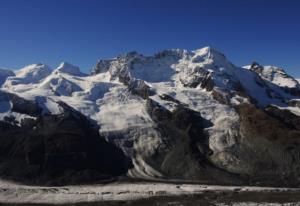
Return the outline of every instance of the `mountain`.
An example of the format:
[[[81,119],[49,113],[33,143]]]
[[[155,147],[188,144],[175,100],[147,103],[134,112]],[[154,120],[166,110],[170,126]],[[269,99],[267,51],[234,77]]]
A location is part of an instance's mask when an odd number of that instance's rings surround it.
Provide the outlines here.
[[[224,54],[210,47],[192,51],[178,49],[161,51],[151,56],[145,56],[136,52],[132,52],[110,59],[98,61],[89,75],[82,73],[79,68],[68,63],[63,63],[53,70],[42,64],[31,65],[22,69],[13,76],[7,77],[0,91],[0,157],[4,160],[0,164],[0,176],[27,183],[46,184],[58,184],[90,182],[96,182],[107,178],[123,176],[141,179],[197,181],[214,184],[290,185],[299,185],[300,165],[300,87],[299,82],[280,68],[273,66],[264,66],[255,62],[242,68],[236,66],[228,60]]]
[[[67,62],[62,62],[55,71],[55,73],[63,73],[75,76],[86,76],[86,74],[82,73],[79,68],[79,67],[73,65]]]

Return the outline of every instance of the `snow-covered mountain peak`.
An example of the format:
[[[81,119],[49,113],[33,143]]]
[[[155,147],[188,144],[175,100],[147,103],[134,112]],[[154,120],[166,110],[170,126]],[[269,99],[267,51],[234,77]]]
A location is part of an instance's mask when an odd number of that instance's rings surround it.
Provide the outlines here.
[[[16,72],[16,77],[20,78],[33,77],[38,77],[42,76],[44,77],[50,74],[52,71],[49,66],[46,65],[41,63],[36,63],[38,64],[33,64],[26,66],[22,68]]]
[[[36,64],[33,64],[26,66],[19,70],[15,72],[15,76],[9,76],[3,86],[7,88],[8,87],[12,87],[10,86],[14,85],[35,84],[39,82],[43,79],[50,75],[52,71],[50,67],[44,64],[40,63]]]
[[[292,88],[300,88],[300,86],[297,80],[291,76],[286,73],[284,69],[274,66],[262,66],[256,62],[253,62],[252,65],[247,67],[249,69],[256,72],[257,73],[264,79],[273,83],[281,87]]]
[[[218,75],[226,76],[227,75],[233,76],[236,68],[231,62],[226,59],[225,55],[210,47],[207,47],[193,51],[189,51],[181,49],[174,49],[164,50],[156,53],[152,56],[144,56],[136,52],[132,52],[122,55],[120,55],[116,58],[105,60],[99,60],[92,72],[93,75],[100,73],[110,72],[112,79],[116,79],[121,71],[125,69],[131,77],[144,80],[148,82],[158,82],[173,81],[177,82],[182,80],[185,84],[189,84],[191,74],[199,73],[199,68],[203,73],[214,72]],[[194,77],[192,77],[193,82]]]
[[[79,67],[73,65],[67,62],[62,62],[54,71],[55,73],[59,72],[71,75],[78,76],[86,76],[86,74],[82,73],[79,68]]]
[[[202,57],[203,59],[202,58],[203,62],[205,60],[210,59],[215,61],[218,60],[228,61],[223,53],[222,53],[211,47],[206,47],[198,49],[194,51],[193,50],[194,58],[199,57],[197,58]]]
[[[217,54],[223,55],[222,53],[213,48],[209,46],[207,46],[202,48],[201,48],[194,51],[194,53],[198,54],[196,55],[205,56]]]
[[[83,99],[96,100],[104,95],[103,91],[107,91],[112,87],[118,85],[122,85],[146,98],[149,94],[149,88],[155,92],[169,85],[175,89],[203,89],[209,92],[212,91],[226,102],[230,102],[237,98],[240,100],[236,103],[246,102],[250,99],[255,100],[259,106],[265,107],[270,104],[274,104],[282,106],[292,99],[296,99],[300,94],[299,84],[296,80],[285,73],[283,69],[271,66],[260,66],[257,62],[246,68],[235,67],[222,53],[210,47],[206,47],[193,51],[189,51],[181,49],[174,49],[164,50],[151,56],[145,56],[136,52],[130,52],[111,59],[103,60],[98,61],[90,76],[82,73],[78,67],[64,61],[53,71],[43,64],[36,64],[30,65],[18,71],[16,77],[8,77],[3,87],[13,92],[20,92],[20,95],[25,97],[25,93],[32,97],[36,94],[42,96],[46,94],[50,94],[61,98],[74,97],[74,103],[79,96]],[[38,75],[38,71],[46,71],[44,75]]]
[[[193,60],[193,62],[198,62],[208,66],[208,70],[209,69],[213,71],[220,71],[224,72],[225,71],[230,74],[232,75],[234,72],[235,66],[228,60],[224,54],[211,47],[206,47],[193,51],[194,54],[192,58]]]

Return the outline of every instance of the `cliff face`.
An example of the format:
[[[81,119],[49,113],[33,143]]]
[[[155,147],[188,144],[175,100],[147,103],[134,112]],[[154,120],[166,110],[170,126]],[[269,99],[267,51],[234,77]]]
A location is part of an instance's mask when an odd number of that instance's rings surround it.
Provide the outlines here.
[[[31,183],[48,184],[58,184],[92,182],[124,175],[134,178],[199,181],[207,183],[230,184],[299,185],[300,147],[299,149],[300,132],[299,83],[282,69],[271,66],[262,66],[256,63],[241,69],[226,59],[225,55],[211,48],[207,47],[196,51],[176,50],[166,50],[151,56],[146,56],[133,52],[108,60],[100,60],[89,75],[80,72],[79,68],[63,62],[55,71],[42,64],[31,65],[24,68],[14,76],[7,77],[1,87],[0,100],[0,143],[1,152],[0,175],[5,178]]]

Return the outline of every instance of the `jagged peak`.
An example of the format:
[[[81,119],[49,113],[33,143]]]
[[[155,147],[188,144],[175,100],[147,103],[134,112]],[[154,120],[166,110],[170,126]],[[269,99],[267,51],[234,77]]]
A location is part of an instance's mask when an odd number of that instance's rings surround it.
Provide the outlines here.
[[[154,57],[157,58],[163,58],[169,56],[175,57],[182,58],[185,53],[188,53],[188,51],[183,49],[178,49],[178,48],[176,49],[168,49],[160,51],[154,54]]]
[[[131,51],[129,52],[128,52],[118,55],[117,58],[127,58],[125,59],[130,58],[140,57],[144,55],[140,54],[136,51]]]
[[[57,68],[58,69],[63,70],[61,69],[69,68],[67,67],[71,68],[71,67],[75,69],[79,69],[79,67],[75,66],[70,63],[66,62],[61,62]]]
[[[243,67],[253,71],[260,75],[261,77],[277,85],[282,87],[293,88],[300,88],[299,83],[297,80],[288,74],[286,72],[284,69],[276,66],[264,66],[254,61],[250,66]]]
[[[224,54],[215,49],[211,47],[207,46],[207,47],[192,51],[193,55],[192,60],[195,63],[200,63],[208,69],[217,72],[226,73],[230,75],[234,75],[236,68],[226,57]]]
[[[10,87],[14,85],[22,84],[33,84],[37,83],[41,80],[45,78],[51,74],[52,70],[50,67],[44,64],[40,63],[35,63],[37,64],[32,64],[24,67],[19,70],[14,72],[14,75],[8,76],[5,81],[3,85],[3,87],[9,88]]]
[[[243,67],[245,68],[249,68],[247,69],[253,70],[257,72],[269,71],[272,72],[278,72],[283,74],[287,74],[285,70],[283,68],[272,65],[262,65],[255,61],[253,61],[251,65]]]
[[[216,65],[220,65],[224,67],[231,67],[232,64],[226,58],[224,54],[211,47],[205,47],[194,51],[190,51],[183,49],[168,49],[157,52],[154,54],[149,56],[145,56],[135,51],[134,51],[119,55],[115,58],[107,59],[102,59],[97,62],[96,66],[92,69],[91,73],[94,74],[106,72],[110,66],[114,62],[123,63],[127,64],[138,59],[149,60],[155,61],[156,59],[159,60],[170,57],[176,60],[183,59],[187,57],[191,57],[197,62],[204,61],[208,59],[211,62],[216,62]]]
[[[208,58],[213,58],[217,56],[219,56],[225,58],[226,58],[224,54],[216,49],[209,46],[207,46],[193,51],[196,55],[201,56],[206,56]]]

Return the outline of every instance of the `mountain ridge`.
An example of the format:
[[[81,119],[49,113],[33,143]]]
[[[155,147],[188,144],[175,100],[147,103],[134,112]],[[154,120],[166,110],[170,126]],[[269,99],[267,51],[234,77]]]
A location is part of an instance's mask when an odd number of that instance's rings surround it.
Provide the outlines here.
[[[37,146],[32,143],[31,137],[24,137],[24,151],[30,151],[24,153],[11,147],[6,148],[9,154],[20,153],[17,157],[9,156],[17,159],[28,158],[35,152],[44,157],[32,165],[28,162],[28,173],[37,165],[42,168],[38,176],[49,175],[45,167],[49,154],[54,160],[65,164],[69,161],[82,162],[82,158],[89,154],[80,148],[76,141],[85,141],[87,137],[80,132],[93,127],[100,138],[122,150],[123,154],[118,153],[118,158],[124,166],[122,170],[114,172],[131,178],[200,181],[224,184],[278,184],[287,185],[298,184],[300,160],[297,154],[300,143],[300,129],[297,125],[300,121],[300,84],[282,69],[276,67],[262,66],[255,62],[246,68],[238,67],[229,61],[223,53],[209,47],[192,51],[179,49],[165,50],[150,56],[145,56],[136,52],[127,53],[108,60],[99,60],[89,75],[82,73],[79,68],[68,63],[63,63],[57,68],[53,70],[42,64],[30,65],[14,77],[8,77],[1,87],[0,104],[4,106],[0,113],[0,129],[9,128],[7,135],[13,134],[14,129],[30,131],[43,120],[50,125],[56,125],[55,121],[61,121],[64,126],[57,126],[62,133],[67,128],[77,131],[81,126],[74,122],[77,116],[82,116],[81,120],[89,124],[74,134],[62,135],[67,141],[68,137],[74,146],[70,149],[66,140],[62,142],[44,129],[38,130],[45,140],[51,139],[51,143],[41,143]],[[103,169],[90,165],[78,165],[69,169],[76,171],[76,177],[83,177],[82,170],[93,170],[98,178],[101,171],[112,171],[109,164],[102,159]],[[12,167],[2,171],[0,166],[0,175],[9,173]],[[46,150],[41,148],[54,148],[58,144],[62,145],[60,149]],[[0,141],[8,141],[5,135],[0,136]],[[64,123],[69,121],[66,112],[71,114],[70,124]],[[33,129],[33,136],[39,136]],[[60,171],[59,175],[65,175],[64,171]],[[9,145],[17,144],[18,140],[16,135],[16,142]]]

